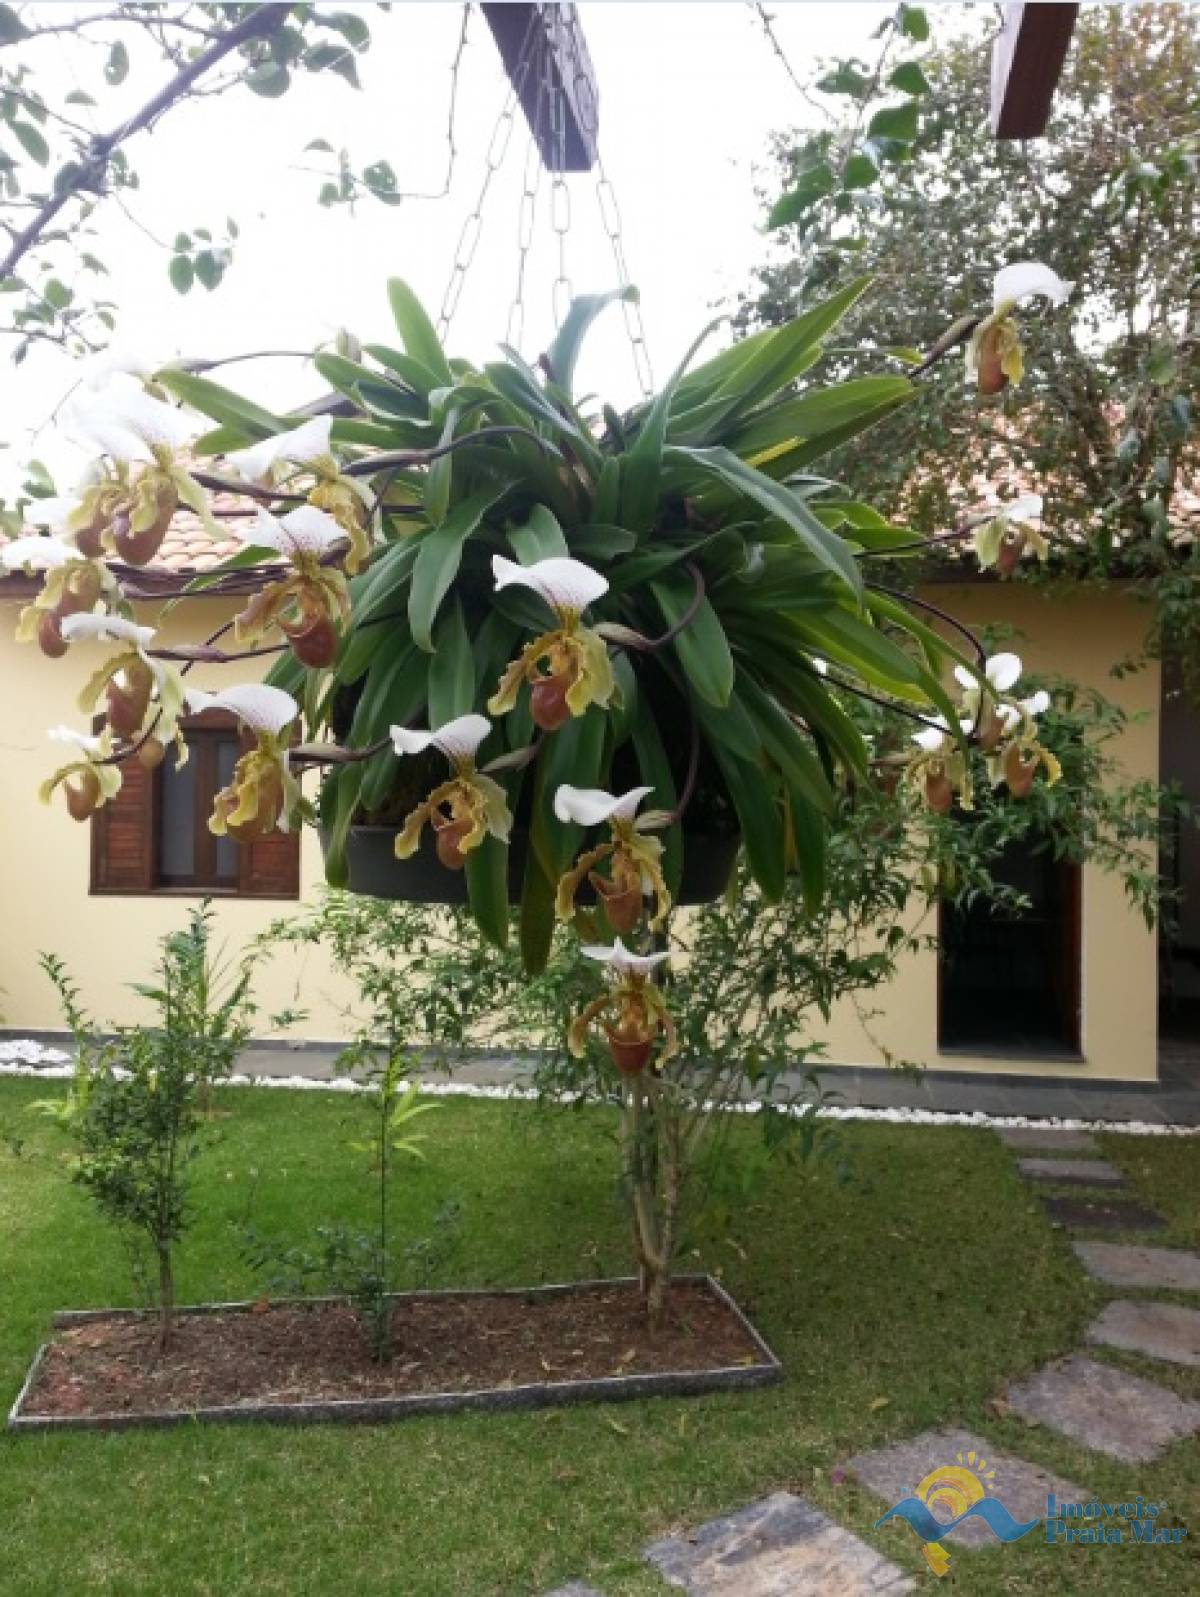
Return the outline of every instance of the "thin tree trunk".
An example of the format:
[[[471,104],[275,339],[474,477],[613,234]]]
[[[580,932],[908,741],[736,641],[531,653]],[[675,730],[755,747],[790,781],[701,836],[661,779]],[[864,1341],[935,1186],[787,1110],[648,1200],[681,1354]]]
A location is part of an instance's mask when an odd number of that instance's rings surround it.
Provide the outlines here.
[[[174,1285],[170,1251],[168,1247],[159,1251],[159,1311],[160,1317],[159,1340],[159,1349],[162,1354],[169,1351],[172,1339],[174,1316]]]

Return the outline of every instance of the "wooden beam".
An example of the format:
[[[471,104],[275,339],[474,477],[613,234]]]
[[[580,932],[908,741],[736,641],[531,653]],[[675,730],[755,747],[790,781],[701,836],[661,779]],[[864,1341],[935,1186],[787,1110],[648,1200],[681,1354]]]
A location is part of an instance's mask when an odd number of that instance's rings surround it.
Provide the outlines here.
[[[575,4],[483,3],[482,9],[537,143],[544,166],[550,171],[588,171],[597,160],[598,88]],[[561,99],[564,122],[562,148],[556,139],[546,91]]]
[[[1063,3],[1006,4],[1004,28],[993,44],[991,88],[991,126],[996,139],[1025,139],[1039,137],[1044,133],[1080,5]]]

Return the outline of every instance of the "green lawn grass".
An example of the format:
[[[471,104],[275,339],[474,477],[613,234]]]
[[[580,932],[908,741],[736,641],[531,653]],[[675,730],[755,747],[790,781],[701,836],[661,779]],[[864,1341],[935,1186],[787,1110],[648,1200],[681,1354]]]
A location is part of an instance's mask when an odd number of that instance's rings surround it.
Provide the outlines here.
[[[989,1408],[1005,1382],[1074,1347],[1102,1299],[1017,1178],[1014,1159],[987,1131],[855,1124],[844,1131],[853,1182],[776,1163],[729,1204],[729,1227],[698,1230],[689,1264],[718,1272],[785,1361],[786,1384],[761,1392],[505,1415],[470,1414],[369,1427],[185,1427],[161,1433],[0,1437],[0,1592],[4,1597],[343,1594],[374,1597],[530,1597],[571,1577],[588,1577],[613,1597],[668,1591],[639,1558],[644,1542],[781,1487],[805,1494],[915,1573],[920,1587],[988,1594],[1171,1594],[1200,1589],[1200,1443],[1180,1444],[1153,1467],[1127,1468],[1085,1453]],[[603,1115],[454,1099],[427,1120],[429,1165],[405,1168],[397,1200],[415,1237],[447,1197],[463,1205],[462,1244],[438,1284],[517,1284],[627,1272],[610,1124]],[[935,1582],[906,1526],[871,1529],[882,1507],[850,1482],[832,1485],[829,1472],[855,1451],[941,1424],[962,1424],[1071,1478],[1102,1499],[1163,1498],[1196,1539],[1178,1548],[1060,1548],[1024,1542],[955,1553],[950,1580]],[[258,1289],[238,1257],[245,1224],[302,1242],[322,1220],[366,1223],[370,1191],[349,1143],[362,1110],[346,1099],[318,1093],[226,1091],[195,1178],[197,1222],[180,1259],[180,1301],[248,1296]],[[27,1111],[44,1084],[9,1080],[0,1088],[0,1400],[11,1402],[54,1308],[131,1301],[123,1249],[69,1181],[60,1134]],[[1172,1218],[1175,1241],[1200,1239],[1196,1143],[1112,1137],[1106,1150]],[[1175,1373],[1170,1384],[1200,1397],[1196,1377]]]

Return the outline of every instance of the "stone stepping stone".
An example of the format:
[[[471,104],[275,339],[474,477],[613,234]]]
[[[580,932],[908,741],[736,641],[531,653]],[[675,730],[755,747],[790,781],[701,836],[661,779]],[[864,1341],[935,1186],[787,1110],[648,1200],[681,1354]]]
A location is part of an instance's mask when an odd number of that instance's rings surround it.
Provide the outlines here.
[[[1049,1152],[1090,1154],[1099,1153],[1098,1145],[1090,1134],[1082,1131],[1053,1128],[1023,1127],[998,1128],[998,1136],[1009,1147],[1018,1152],[1029,1152],[1044,1150]]]
[[[1165,1229],[1167,1223],[1161,1215],[1141,1204],[1121,1198],[1046,1197],[1041,1200],[1050,1220],[1067,1228],[1112,1231],[1155,1231]]]
[[[1090,1275],[1105,1284],[1122,1288],[1170,1289],[1183,1291],[1200,1292],[1200,1255],[1182,1250],[1126,1244],[1075,1242],[1072,1247]]]
[[[1186,1366],[1200,1366],[1200,1310],[1171,1304],[1138,1300],[1118,1300],[1108,1304],[1086,1334],[1090,1342]]]
[[[1019,1173],[1028,1180],[1047,1183],[1104,1187],[1121,1187],[1126,1184],[1122,1173],[1108,1161],[1100,1159],[1066,1159],[1035,1157],[1023,1157],[1018,1160]]]
[[[915,1589],[915,1582],[900,1568],[803,1499],[781,1491],[700,1527],[691,1533],[664,1539],[647,1547],[644,1556],[669,1584],[683,1589],[691,1597],[828,1597],[836,1592],[837,1597],[898,1597]]]
[[[1084,1446],[1126,1463],[1144,1463],[1157,1458],[1169,1445],[1200,1430],[1200,1403],[1190,1402],[1152,1382],[1118,1368],[1076,1354],[1043,1369],[1007,1394],[1013,1412],[1027,1421],[1045,1426]]]
[[[961,1429],[947,1429],[923,1433],[908,1441],[852,1458],[846,1466],[860,1484],[892,1506],[913,1493],[920,1482],[933,1470],[949,1465],[963,1465],[973,1470],[1018,1522],[1045,1517],[1047,1496],[1052,1493],[1062,1501],[1088,1501],[1093,1494],[1026,1461],[992,1448],[988,1442]],[[949,1533],[947,1541],[964,1545],[994,1544],[995,1539],[981,1520],[971,1519]],[[943,1519],[951,1516],[938,1511],[934,1516]]]
[[[545,1597],[603,1597],[602,1593],[595,1587],[581,1582],[572,1582],[566,1585],[556,1588],[551,1592],[545,1594]]]

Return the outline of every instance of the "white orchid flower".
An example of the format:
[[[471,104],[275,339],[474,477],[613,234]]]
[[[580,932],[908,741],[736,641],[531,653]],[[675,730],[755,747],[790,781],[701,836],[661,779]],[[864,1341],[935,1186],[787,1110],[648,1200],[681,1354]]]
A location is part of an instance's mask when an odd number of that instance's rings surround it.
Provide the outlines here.
[[[672,900],[662,869],[663,845],[658,839],[644,834],[670,823],[671,817],[664,811],[653,811],[637,818],[638,805],[654,788],[640,785],[622,795],[561,784],[554,795],[553,812],[561,822],[589,827],[608,822],[610,839],[581,853],[557,884],[555,899],[556,919],[568,921],[575,913],[577,895],[586,877],[603,906],[613,932],[631,932],[643,915],[645,895],[653,895],[654,909],[649,923],[652,931],[664,926]],[[607,861],[606,874],[601,874],[594,868]]]
[[[940,751],[948,744],[948,724],[943,717],[935,717],[935,723],[923,727],[921,731],[912,734],[912,739],[924,752],[932,754]]]
[[[1064,279],[1051,268],[1043,263],[1034,261],[1021,261],[1001,268],[995,275],[993,286],[993,312],[1001,313],[1028,298],[1039,296],[1046,298],[1054,307],[1063,304],[1074,290],[1075,282]]]
[[[606,642],[598,632],[579,623],[583,611],[608,591],[608,580],[588,565],[568,557],[552,557],[524,567],[496,554],[492,566],[497,591],[513,585],[527,587],[539,594],[555,613],[557,626],[528,643],[517,658],[510,661],[486,707],[492,715],[503,715],[515,707],[522,683],[528,683],[533,721],[542,731],[554,732],[572,716],[582,716],[591,704],[607,705],[616,689]]]
[[[597,1023],[604,1033],[613,1062],[621,1073],[634,1076],[646,1068],[655,1045],[661,1041],[659,1065],[665,1064],[678,1050],[677,1031],[660,988],[650,978],[655,968],[671,957],[665,952],[638,956],[627,949],[618,935],[612,947],[591,944],[581,949],[583,955],[606,966],[614,978],[613,984],[574,1016],[568,1029],[568,1049],[573,1057],[584,1057],[588,1031]]]
[[[1042,519],[1044,504],[1043,496],[1035,493],[1022,495],[1000,507],[993,518],[1007,524],[1020,524],[1027,525],[1037,523]]]
[[[584,945],[580,950],[583,955],[605,965],[617,976],[632,974],[646,976],[671,957],[667,951],[646,955],[637,955],[626,948],[618,936],[611,947],[603,945]]]
[[[60,537],[26,534],[0,544],[0,566],[10,572],[21,570],[29,574],[54,570],[80,557],[79,552]]]
[[[64,417],[64,429],[78,439],[118,462],[156,463],[163,453],[173,453],[189,445],[201,430],[201,423],[181,410],[149,395],[132,379],[126,384],[113,377],[105,387],[90,393],[72,406]]]
[[[395,725],[389,729],[396,755],[418,754],[435,747],[449,759],[453,768],[451,778],[435,787],[407,816],[394,844],[397,858],[407,859],[417,851],[425,824],[432,826],[439,860],[448,869],[463,870],[468,856],[489,834],[506,843],[513,823],[505,791],[492,777],[475,769],[475,754],[492,729],[488,718],[468,713],[430,731],[413,731]]]
[[[468,714],[451,721],[434,730],[416,731],[393,725],[389,730],[395,752],[400,756],[424,752],[432,746],[455,762],[473,759],[478,749],[491,730],[491,722],[480,714]]]
[[[316,461],[332,458],[331,434],[332,417],[327,415],[313,417],[292,429],[226,455],[226,462],[248,481],[260,482],[270,477],[275,467],[282,462],[298,465],[308,465]]]
[[[1031,697],[1018,701],[1020,708],[1032,721],[1051,707],[1051,695],[1045,690],[1038,690]]]
[[[87,756],[97,755],[101,752],[105,741],[102,736],[85,734],[64,725],[48,729],[47,735],[50,740],[71,747],[81,754]]]
[[[194,714],[218,708],[232,713],[242,725],[256,734],[257,744],[239,757],[228,785],[217,793],[208,825],[214,836],[233,836],[239,842],[255,842],[277,831],[288,832],[297,816],[307,813],[297,777],[290,771],[287,729],[298,717],[301,709],[290,693],[262,682],[231,686],[212,694],[195,688],[186,692],[185,703]]]
[[[596,789],[579,789],[567,784],[561,784],[555,794],[553,805],[555,816],[564,824],[573,823],[588,827],[617,819],[632,822],[642,800],[654,790],[649,786],[640,786],[618,796]]]
[[[121,766],[112,759],[112,739],[107,730],[98,736],[92,736],[63,725],[48,730],[48,738],[67,747],[73,756],[39,785],[39,798],[48,804],[57,788],[62,787],[70,815],[78,822],[84,822],[119,792],[122,784]]]
[[[982,570],[995,566],[1003,578],[1011,575],[1021,557],[1027,550],[1044,562],[1049,556],[1049,541],[1038,529],[1043,513],[1043,500],[1040,494],[1026,494],[1000,507],[976,528],[971,540]]]
[[[1029,261],[1014,263],[997,271],[993,285],[993,312],[978,321],[964,349],[968,377],[974,380],[980,394],[998,395],[1011,383],[1020,382],[1024,370],[1023,354],[1017,322],[1012,313],[1023,300],[1037,296],[1045,297],[1052,305],[1061,305],[1073,290],[1075,284],[1064,279],[1043,263]]]
[[[191,688],[186,695],[187,707],[196,714],[211,709],[224,709],[231,713],[249,729],[261,735],[276,737],[299,716],[299,705],[292,695],[281,689],[267,684],[252,683],[229,687],[213,693]]]
[[[1023,670],[1023,665],[1019,656],[1010,652],[1002,652],[985,660],[984,678],[997,696],[1007,692],[1018,682]],[[977,674],[960,665],[955,667],[954,674],[957,681],[965,689],[964,700],[972,694],[978,696],[979,682]]]
[[[151,361],[145,354],[127,346],[113,345],[86,361],[81,370],[80,384],[85,390],[94,391],[108,386],[114,377],[130,376],[135,378],[150,379],[167,363]]]
[[[76,613],[63,618],[60,624],[61,635],[68,642],[87,640],[106,642],[126,642],[142,653],[157,634],[153,627],[139,625],[131,620],[119,616]]]
[[[290,558],[301,556],[322,556],[335,544],[347,541],[347,534],[335,519],[327,512],[306,504],[279,518],[260,508],[254,523],[235,527],[234,534],[244,545],[271,548]]]
[[[500,555],[493,555],[492,566],[497,591],[512,585],[528,587],[541,596],[560,617],[580,615],[587,607],[605,594],[609,586],[607,579],[585,563],[566,557],[551,557],[524,567]]]

